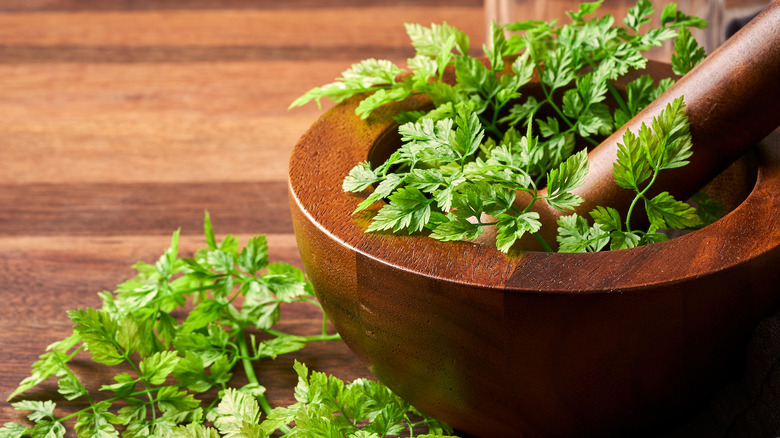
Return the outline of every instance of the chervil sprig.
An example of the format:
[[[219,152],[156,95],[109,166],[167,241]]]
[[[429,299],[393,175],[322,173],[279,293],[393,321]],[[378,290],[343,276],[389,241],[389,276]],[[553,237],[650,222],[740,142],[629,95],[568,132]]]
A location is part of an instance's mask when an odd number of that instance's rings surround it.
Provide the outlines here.
[[[380,438],[406,429],[413,438],[419,425],[431,436],[442,436],[448,427],[416,411],[379,383],[360,380],[350,385],[315,372],[309,377],[305,365],[295,363],[301,382],[295,390],[299,403],[289,407],[272,408],[254,370],[253,362],[297,351],[311,342],[340,339],[339,335],[329,333],[323,312],[321,332],[306,336],[285,333],[276,328],[283,303],[304,302],[322,310],[302,272],[291,265],[269,261],[267,241],[263,235],[251,238],[243,248],[231,234],[218,243],[207,212],[204,223],[206,246],[189,257],[179,256],[179,232],[173,234],[170,245],[156,263],[136,263],[137,275],[111,292],[101,292],[102,308],[75,309],[68,314],[73,323],[73,334],[49,346],[32,368],[32,372],[7,399],[14,399],[51,378],[56,379],[59,393],[66,400],[81,400],[88,406],[70,414],[58,414],[56,401],[19,400],[12,404],[16,410],[27,411],[31,426],[10,422],[0,427],[0,438],[64,438],[68,420],[75,420],[73,430],[78,438],[143,437],[198,437],[263,438],[273,436],[306,436],[322,429],[322,419],[344,415],[362,424],[345,424],[338,430],[346,436]],[[70,362],[75,356],[85,353],[113,377],[98,388],[87,388]],[[243,369],[248,383],[238,387],[231,384],[237,368]],[[332,392],[337,387],[347,388],[347,392]],[[293,412],[296,424],[285,418]],[[208,391],[210,400],[201,398]]]
[[[676,199],[666,191],[651,198],[647,194],[661,171],[684,166],[691,154],[691,138],[683,98],[677,98],[662,111],[659,116],[654,118],[651,127],[643,123],[637,134],[627,130],[618,146],[618,154],[613,173],[617,185],[636,192],[624,220],[615,208],[600,206],[590,212],[595,224],[590,227],[585,219],[574,214],[560,219],[558,240],[561,251],[572,252],[597,251],[609,244],[611,249],[631,248],[641,244],[663,241],[668,238],[658,230],[695,228],[703,223],[694,207]],[[645,231],[632,229],[631,221],[635,208],[642,201],[650,226]]]
[[[0,429],[0,436],[41,436],[62,437],[65,431],[64,421],[76,417],[75,432],[80,437],[132,436],[162,435],[178,424],[203,421],[215,415],[214,405],[204,405],[196,396],[213,388],[224,392],[237,366],[251,369],[251,361],[296,351],[310,342],[340,338],[326,332],[323,313],[323,332],[309,336],[291,335],[272,328],[280,317],[281,304],[297,301],[307,302],[319,308],[310,285],[298,269],[282,263],[269,263],[265,236],[254,237],[242,248],[231,235],[218,244],[207,213],[204,224],[207,246],[190,258],[178,256],[179,233],[174,233],[169,247],[155,264],[136,263],[136,277],[119,285],[115,292],[101,292],[102,308],[77,309],[68,313],[73,325],[73,335],[51,345],[32,367],[32,372],[8,398],[13,399],[50,378],[56,379],[59,393],[67,400],[83,399],[89,407],[68,415],[57,417],[54,402],[36,403],[25,401],[13,403],[17,409],[31,411],[32,429],[19,425],[7,425]],[[86,352],[96,364],[112,368],[122,364],[123,369],[99,389],[102,401],[94,401],[96,392],[86,387],[69,363],[80,352]],[[263,388],[252,373],[248,385],[239,389],[254,398],[270,412]],[[263,331],[269,335],[269,340],[258,341],[251,330]],[[183,319],[175,315],[187,305],[193,306]]]

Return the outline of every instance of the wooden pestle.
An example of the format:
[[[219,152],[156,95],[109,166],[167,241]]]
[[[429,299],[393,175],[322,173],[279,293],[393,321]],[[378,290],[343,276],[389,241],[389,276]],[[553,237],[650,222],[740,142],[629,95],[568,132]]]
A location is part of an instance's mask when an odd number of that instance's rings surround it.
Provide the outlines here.
[[[627,128],[636,134],[643,122],[648,125],[675,98],[683,95],[687,108],[693,144],[693,154],[687,167],[662,171],[648,194],[652,196],[666,190],[679,199],[687,199],[739,158],[752,146],[780,126],[780,0],[776,0],[746,26],[728,40],[662,95],[589,153],[589,172],[583,185],[575,191],[585,201],[574,211],[590,219],[589,212],[599,205],[610,206],[626,214],[635,192],[620,187],[614,182],[613,165],[616,160],[618,147]],[[543,226],[539,233],[550,244],[556,247],[557,219],[572,212],[554,209],[544,202],[537,202],[532,209],[540,214]],[[523,239],[519,246],[526,249],[538,249],[532,239]]]

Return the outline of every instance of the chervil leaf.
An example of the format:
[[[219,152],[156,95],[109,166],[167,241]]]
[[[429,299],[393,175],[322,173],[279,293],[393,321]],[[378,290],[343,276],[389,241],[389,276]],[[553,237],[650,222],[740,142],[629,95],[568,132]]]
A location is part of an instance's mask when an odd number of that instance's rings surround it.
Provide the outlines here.
[[[588,223],[586,219],[574,213],[570,215],[560,217],[558,221],[558,233],[557,240],[559,244],[558,252],[596,252],[601,250],[609,241],[608,235],[601,227],[598,223],[591,227]]]
[[[119,438],[119,433],[113,425],[120,422],[118,418],[109,412],[110,403],[106,402],[102,402],[93,406],[92,410],[85,411],[78,415],[78,419],[74,429],[79,437],[100,438]]]
[[[503,214],[498,217],[498,222],[496,226],[497,230],[497,246],[499,250],[507,253],[514,243],[528,232],[533,233],[537,232],[541,226],[538,213],[534,212],[526,212],[519,215],[515,215]]]
[[[59,378],[58,383],[58,393],[60,394],[68,400],[74,400],[88,393],[85,389],[75,376],[75,375],[63,369],[58,374]]]
[[[182,333],[188,333],[205,327],[219,318],[225,305],[211,298],[200,303],[191,311],[182,325],[181,330]]]
[[[698,192],[691,197],[691,201],[695,204],[697,214],[702,222],[701,227],[713,223],[721,218],[723,213],[723,205],[719,202],[713,199],[710,199],[708,195],[704,192]]]
[[[622,226],[620,213],[612,207],[607,207],[599,206],[590,212],[591,217],[593,218],[596,224],[600,225],[603,230],[608,231],[622,231]]]
[[[483,228],[480,224],[470,222],[464,219],[454,219],[449,221],[438,224],[432,232],[430,236],[438,240],[445,241],[469,240],[475,238],[483,232]]]
[[[217,248],[215,235],[209,212],[207,210],[204,215],[204,233],[206,241],[208,248],[212,250]]]
[[[89,349],[94,361],[108,365],[116,365],[124,360],[123,352],[119,351],[119,344],[116,338],[118,330],[118,325],[107,312],[92,309],[80,310],[67,312],[75,325],[74,329],[82,338]]]
[[[159,408],[164,413],[172,416],[183,412],[187,412],[197,408],[201,403],[193,397],[195,396],[184,391],[180,391],[175,386],[164,386],[166,387],[161,387],[157,394],[156,400]]]
[[[600,7],[604,0],[592,2],[584,2],[580,3],[576,12],[572,11],[567,11],[566,14],[570,17],[572,21],[576,22],[580,22],[584,21],[584,16],[592,14]]]
[[[345,178],[342,184],[342,189],[347,192],[360,192],[379,181],[380,177],[373,170],[370,163],[365,161],[356,165]]]
[[[685,104],[682,97],[678,97],[666,106],[659,116],[654,118],[652,122],[652,133],[644,124],[640,132],[640,137],[643,149],[647,155],[649,162],[657,171],[681,167],[688,163],[687,159],[692,155],[691,149],[692,145],[687,114],[685,114]]]
[[[31,434],[32,438],[63,438],[65,434],[66,430],[61,422],[48,420],[39,420],[34,426]]]
[[[260,409],[256,400],[250,394],[238,391],[232,388],[228,388],[217,408],[219,416],[214,424],[222,435],[226,438],[261,438],[269,436],[260,426],[259,422],[260,414]]]
[[[546,64],[541,76],[542,82],[553,90],[563,87],[567,85],[577,77],[573,68],[573,61],[571,48],[563,45],[550,52],[546,60]]]
[[[465,33],[446,23],[440,25],[436,24],[432,24],[430,28],[417,24],[405,24],[406,31],[410,38],[412,46],[416,49],[418,55],[435,58],[440,57],[441,52],[451,52],[455,47],[463,56],[469,52],[469,38]]]
[[[388,197],[390,203],[381,208],[369,226],[367,231],[379,231],[391,229],[396,232],[404,228],[408,229],[410,233],[422,230],[430,217],[432,200],[427,197],[414,187],[406,186],[398,189]]]
[[[688,15],[677,9],[677,4],[673,3],[669,3],[664,8],[661,15],[661,24],[665,27],[671,25],[671,27],[677,27],[681,26],[701,28],[706,28],[708,24],[707,21],[698,17]]]
[[[178,364],[180,358],[175,351],[162,351],[156,353],[142,361],[139,366],[140,371],[146,381],[153,385],[160,385],[164,383],[168,375],[171,374]]]
[[[508,54],[508,47],[504,31],[504,29],[494,21],[491,21],[490,28],[490,44],[485,45],[484,50],[490,62],[492,71],[502,71],[504,68],[504,63],[503,56]]]
[[[620,186],[627,189],[639,190],[640,185],[652,175],[652,171],[644,153],[639,138],[633,134],[630,130],[626,130],[622,139],[622,143],[617,144],[618,149],[616,162],[613,165],[613,173],[616,183]]]
[[[167,434],[165,438],[220,438],[220,434],[216,429],[197,423],[190,423],[185,425],[180,425],[171,429]]]
[[[499,81],[496,77],[495,73],[487,67],[478,59],[467,57],[459,57],[455,59],[455,70],[457,81],[457,90],[463,93],[470,94],[481,94],[484,96],[493,96],[499,88]]]
[[[268,266],[268,244],[265,235],[261,235],[250,238],[246,245],[242,250],[238,257],[237,261],[239,268],[252,275]]]
[[[675,52],[672,55],[671,62],[672,68],[674,73],[681,76],[686,74],[703,60],[706,57],[704,48],[699,46],[697,42],[690,32],[684,25],[680,29],[674,43]]]
[[[377,60],[372,58],[354,64],[347,70],[343,72],[341,77],[336,82],[312,89],[291,103],[290,108],[303,105],[313,100],[320,106],[322,98],[328,98],[336,102],[340,102],[356,94],[370,90],[378,86],[395,84],[395,78],[404,71],[388,60]]]
[[[13,422],[6,422],[0,429],[0,438],[20,438],[26,434],[28,430],[27,428],[17,423]]]
[[[22,380],[17,388],[8,396],[7,402],[24,392],[36,386],[64,369],[69,359],[64,353],[73,347],[76,343],[80,342],[80,336],[75,333],[59,343],[49,346],[50,351],[42,354],[36,362],[32,366],[32,371],[31,375]]]
[[[135,379],[127,373],[122,372],[114,376],[114,380],[118,383],[113,384],[103,385],[101,386],[100,390],[109,390],[114,392],[121,396],[125,396],[130,394],[135,387],[136,383]]]
[[[450,139],[450,146],[457,155],[461,157],[461,162],[475,153],[479,149],[484,137],[484,131],[475,113],[467,113],[459,112],[456,121],[457,128]]]
[[[577,125],[577,132],[582,137],[589,137],[596,134],[606,135],[610,133],[613,124],[613,120],[606,105],[599,103],[594,103],[589,106],[588,110],[580,115]]]
[[[582,150],[571,156],[557,168],[550,171],[548,175],[548,193],[546,199],[549,205],[558,209],[570,209],[575,207],[583,201],[581,197],[570,192],[580,186],[584,181],[588,171],[587,150]]]
[[[57,406],[54,402],[49,400],[45,401],[25,400],[11,404],[16,410],[31,411],[27,416],[31,421],[36,422],[46,418],[54,419],[54,410]]]
[[[367,119],[374,110],[382,106],[392,102],[400,101],[411,95],[412,90],[404,88],[384,88],[379,89],[369,96],[361,101],[355,111],[362,119]]]
[[[647,214],[651,224],[651,230],[660,229],[682,229],[696,227],[702,223],[696,212],[695,208],[684,202],[675,200],[674,197],[667,192],[663,192],[651,199],[646,199],[645,205]]]
[[[437,168],[429,168],[425,169],[413,169],[405,178],[405,182],[421,191],[428,193],[431,193],[443,187],[448,185],[448,181],[445,175]]]
[[[610,233],[611,240],[610,249],[613,250],[628,249],[633,248],[639,246],[641,241],[641,237],[637,233],[626,231],[614,231]]]
[[[367,208],[375,202],[381,199],[388,197],[402,182],[403,178],[397,174],[391,173],[386,176],[384,180],[381,181],[370,195],[363,201],[359,204],[353,214],[358,212]]]
[[[626,16],[623,21],[626,26],[639,34],[639,27],[650,22],[653,11],[652,3],[648,0],[639,0],[636,5],[629,9]]]

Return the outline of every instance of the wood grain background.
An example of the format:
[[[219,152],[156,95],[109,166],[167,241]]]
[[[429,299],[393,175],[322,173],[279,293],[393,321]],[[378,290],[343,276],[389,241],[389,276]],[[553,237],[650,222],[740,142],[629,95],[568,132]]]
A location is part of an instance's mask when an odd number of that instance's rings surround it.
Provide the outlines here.
[[[134,274],[131,265],[138,260],[154,262],[168,245],[172,231],[181,228],[181,251],[185,254],[203,246],[202,229],[203,211],[209,209],[217,235],[235,234],[244,242],[253,234],[268,234],[272,260],[301,265],[292,230],[287,194],[287,162],[294,143],[322,111],[313,105],[288,111],[289,104],[308,89],[331,81],[352,63],[370,57],[389,59],[403,65],[412,52],[402,23],[449,23],[469,33],[477,53],[486,34],[481,0],[0,0],[0,423],[26,420],[4,400],[30,372],[30,366],[50,343],[68,336],[71,326],[65,310],[99,306],[98,292],[111,289]],[[316,369],[348,380],[371,375],[342,342],[309,346],[295,357]],[[292,404],[296,376],[292,369],[293,356],[255,364],[256,371],[273,405]],[[283,328],[312,334],[321,322],[304,307],[285,308]],[[85,361],[78,365],[88,384],[98,385],[108,378]],[[36,400],[57,397],[54,381],[27,394]],[[747,411],[733,422],[758,424]],[[777,398],[778,389],[759,387],[758,392]],[[760,349],[779,356],[778,342]],[[79,404],[63,403],[63,412],[74,411]],[[780,369],[774,365],[765,372],[768,377]],[[751,428],[723,426],[732,432]]]
[[[447,22],[467,31],[478,50],[484,35],[481,1],[343,0],[111,0],[0,0],[0,303],[0,423],[26,420],[4,400],[30,372],[30,367],[48,344],[71,333],[66,310],[99,306],[98,291],[110,290],[133,274],[131,266],[136,260],[154,262],[169,243],[171,233],[181,226],[183,253],[203,247],[202,224],[204,209],[210,212],[218,237],[230,233],[243,240],[260,232],[268,235],[272,259],[300,266],[287,199],[287,164],[292,145],[321,112],[315,105],[288,111],[289,103],[309,89],[331,81],[352,63],[369,57],[386,58],[403,65],[412,52],[402,23]],[[341,342],[313,345],[295,356],[311,367],[347,379],[370,376],[367,370]],[[296,377],[292,367],[293,356],[256,364],[257,374],[273,405],[292,404]],[[319,320],[306,309],[294,306],[284,309],[284,327],[304,334],[318,331]],[[54,380],[27,394],[37,400],[57,395]],[[84,361],[81,374],[94,385],[106,378]],[[63,413],[74,410],[78,403],[64,403]]]

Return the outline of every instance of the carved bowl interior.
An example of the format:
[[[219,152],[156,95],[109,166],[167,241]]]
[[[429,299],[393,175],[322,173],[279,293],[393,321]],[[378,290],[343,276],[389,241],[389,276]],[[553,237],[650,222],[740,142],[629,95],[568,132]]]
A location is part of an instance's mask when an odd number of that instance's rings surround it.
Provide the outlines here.
[[[461,242],[439,242],[421,235],[365,234],[371,213],[351,215],[362,197],[342,192],[341,180],[355,164],[399,145],[392,114],[428,105],[422,97],[377,110],[367,121],[355,116],[356,98],[329,109],[302,137],[292,153],[290,164],[290,198],[295,233],[306,272],[330,319],[346,342],[378,378],[410,403],[464,432],[482,436],[605,436],[628,433],[671,421],[702,399],[727,378],[755,324],[780,305],[780,227],[776,226],[780,202],[780,136],[777,131],[754,150],[754,158],[711,184],[710,190],[735,207],[721,219],[708,226],[665,242],[628,250],[586,254],[527,252],[507,256],[490,247]]]

